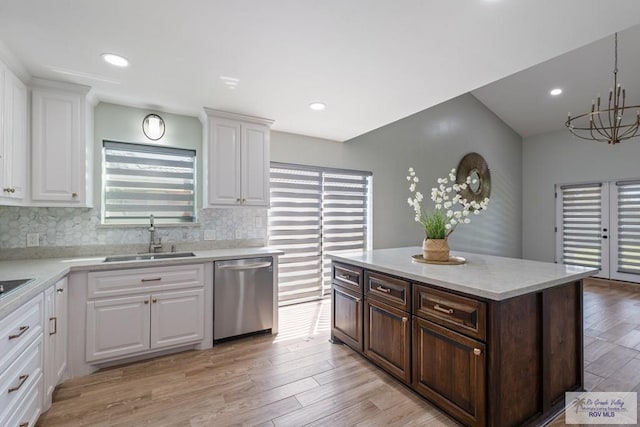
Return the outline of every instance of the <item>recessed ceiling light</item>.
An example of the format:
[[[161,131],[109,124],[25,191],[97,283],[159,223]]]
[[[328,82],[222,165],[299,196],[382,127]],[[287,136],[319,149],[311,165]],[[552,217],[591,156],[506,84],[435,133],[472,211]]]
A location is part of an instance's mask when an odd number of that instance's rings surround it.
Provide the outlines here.
[[[321,102],[314,102],[310,104],[309,103],[309,108],[316,111],[320,111],[325,109],[327,105]]]
[[[563,93],[562,89],[558,88],[555,88],[551,90],[550,93],[553,96],[557,96]]]
[[[222,76],[218,77],[221,79],[226,86],[230,89],[234,89],[239,85],[240,81],[240,79],[232,77]]]
[[[120,67],[125,67],[129,65],[129,61],[125,58],[119,55],[114,54],[110,53],[104,53],[106,54],[102,54],[102,58],[108,63],[115,66]]]

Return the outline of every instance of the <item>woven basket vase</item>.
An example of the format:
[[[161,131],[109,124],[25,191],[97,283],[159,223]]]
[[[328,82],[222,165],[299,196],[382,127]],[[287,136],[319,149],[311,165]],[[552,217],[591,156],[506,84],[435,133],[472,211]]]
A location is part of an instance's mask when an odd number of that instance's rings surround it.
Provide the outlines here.
[[[449,261],[450,250],[448,244],[447,239],[431,239],[425,238],[422,245],[423,257],[425,260],[432,261]]]

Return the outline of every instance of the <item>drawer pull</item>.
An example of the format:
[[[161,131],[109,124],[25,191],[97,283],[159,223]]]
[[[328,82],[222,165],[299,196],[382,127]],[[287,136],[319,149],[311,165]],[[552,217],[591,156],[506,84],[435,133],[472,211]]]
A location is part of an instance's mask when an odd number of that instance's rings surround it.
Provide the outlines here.
[[[474,348],[473,353],[477,356],[481,355],[482,352],[481,349],[477,348]]]
[[[342,274],[338,276],[341,277],[339,278],[346,280],[351,281],[351,276],[348,274]]]
[[[16,391],[19,390],[28,378],[30,376],[27,374],[23,374],[25,375],[20,375],[19,378],[20,381],[18,385],[14,387],[12,387],[8,389],[8,393],[11,393]]]
[[[29,328],[28,324],[27,326],[21,326],[19,329],[19,334],[9,335],[8,339],[10,340],[18,338],[22,336]]]
[[[386,293],[390,293],[391,291],[390,289],[382,287],[383,286],[378,286],[375,288],[379,291]]]
[[[145,278],[141,279],[141,282],[146,282],[161,281],[162,279],[161,277],[158,277],[154,278]]]
[[[444,308],[439,305],[440,304],[435,304],[433,308],[438,311],[448,314],[453,314],[454,312],[454,310],[450,308]]]
[[[27,422],[22,422],[24,423],[20,423],[19,426],[20,427],[28,427],[29,425],[29,423]]]
[[[49,336],[54,335],[57,333],[57,317],[52,317],[48,320],[50,321],[53,320],[54,322],[54,330],[51,332],[49,332]]]

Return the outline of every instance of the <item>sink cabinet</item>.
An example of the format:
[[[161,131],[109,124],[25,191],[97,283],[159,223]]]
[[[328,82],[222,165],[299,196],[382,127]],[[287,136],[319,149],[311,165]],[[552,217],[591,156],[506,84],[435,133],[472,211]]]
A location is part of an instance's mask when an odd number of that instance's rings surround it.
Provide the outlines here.
[[[205,310],[204,291],[204,266],[200,264],[170,267],[144,268],[124,270],[116,270],[88,273],[88,298],[86,312],[86,362],[111,360],[155,350],[174,347],[202,341],[204,337]]]

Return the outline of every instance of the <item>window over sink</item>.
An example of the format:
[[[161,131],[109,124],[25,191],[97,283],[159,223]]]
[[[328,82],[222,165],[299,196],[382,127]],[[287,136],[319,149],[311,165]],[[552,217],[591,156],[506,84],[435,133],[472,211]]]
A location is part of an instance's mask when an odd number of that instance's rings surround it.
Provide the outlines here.
[[[102,192],[102,223],[107,224],[146,224],[149,220],[149,215],[153,214],[157,223],[193,223],[195,219],[195,175],[196,151],[192,150],[160,146],[109,141],[104,140],[103,145]]]

